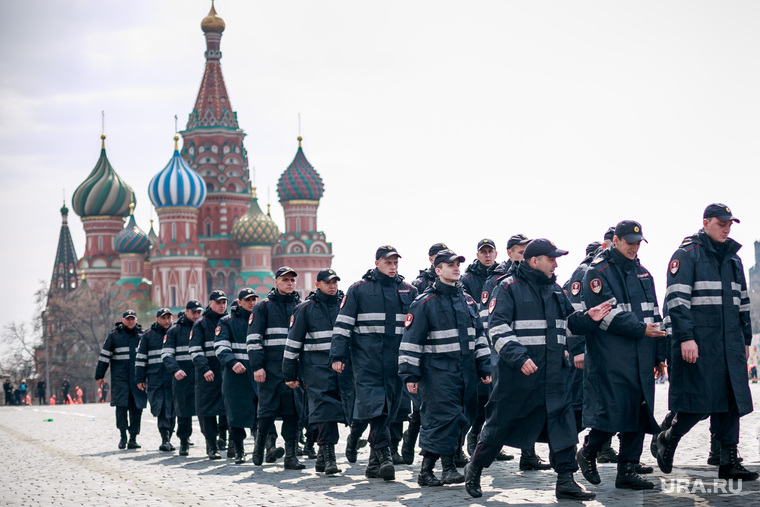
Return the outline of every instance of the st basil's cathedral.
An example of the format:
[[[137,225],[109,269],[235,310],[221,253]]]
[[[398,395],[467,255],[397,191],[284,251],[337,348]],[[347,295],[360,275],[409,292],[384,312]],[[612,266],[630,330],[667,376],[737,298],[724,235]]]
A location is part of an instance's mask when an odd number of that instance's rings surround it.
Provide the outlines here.
[[[71,204],[74,212],[81,217],[86,237],[83,257],[77,259],[67,221],[68,207],[61,207],[62,225],[51,284],[52,293],[65,294],[74,291],[84,279],[90,287],[116,285],[131,300],[146,300],[175,309],[183,308],[189,299],[205,300],[210,290],[223,289],[233,300],[241,287],[250,287],[260,294],[266,294],[274,283],[274,271],[285,265],[293,267],[298,273],[296,290],[305,295],[313,288],[318,270],[332,266],[332,246],[317,226],[317,212],[324,190],[323,180],[306,158],[299,138],[295,157],[279,178],[277,192],[285,217],[285,233],[281,231],[270,215],[262,210],[250,178],[247,154],[243,141],[245,135],[232,108],[222,73],[220,43],[226,25],[211,4],[211,11],[200,23],[206,42],[205,69],[199,92],[185,129],[174,140],[174,150],[168,162],[148,183],[148,194],[159,220],[159,234],[155,233],[152,219],[148,233],[138,226],[134,217],[135,197],[132,187],[115,171],[106,154],[106,137],[102,134],[100,157],[90,173],[74,192]]]

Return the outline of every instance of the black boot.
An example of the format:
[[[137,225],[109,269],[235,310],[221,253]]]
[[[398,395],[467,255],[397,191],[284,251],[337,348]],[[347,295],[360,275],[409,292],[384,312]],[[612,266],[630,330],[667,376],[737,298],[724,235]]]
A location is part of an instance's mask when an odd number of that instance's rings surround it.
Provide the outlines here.
[[[138,449],[142,447],[136,442],[136,435],[131,433],[127,444],[127,448],[130,449]]]
[[[219,433],[217,440],[217,444],[218,450],[225,450],[228,448],[227,443],[227,430],[223,430],[221,429],[220,428]]]
[[[291,470],[301,470],[306,467],[298,460],[296,453],[296,447],[297,443],[296,439],[291,441],[285,441],[285,451],[284,468]]]
[[[281,447],[276,447],[276,438],[275,434],[271,433],[266,436],[265,443],[265,461],[268,463],[275,463],[277,460],[285,455],[285,450]]]
[[[265,438],[260,431],[257,431],[255,437],[254,445],[254,449],[252,455],[252,461],[254,465],[258,466],[262,465],[264,458],[265,442],[266,438]]]
[[[611,443],[611,437],[603,445],[601,450],[597,454],[597,463],[618,463],[618,457],[616,451],[612,448]]]
[[[617,469],[617,474],[615,483],[615,487],[621,489],[629,489],[638,490],[653,489],[655,484],[642,478],[636,471],[636,467],[637,463],[625,462],[619,462]]]
[[[403,463],[409,465],[414,462],[415,452],[415,448],[420,428],[418,424],[410,423],[407,429],[403,434],[403,438],[401,450],[401,455],[403,459]]]
[[[519,469],[524,471],[537,470],[547,470],[551,468],[551,464],[544,463],[542,459],[537,455],[534,448],[521,449],[521,457],[519,465]]]
[[[512,460],[514,459],[514,455],[508,454],[505,452],[503,448],[502,448],[497,454],[495,458],[497,461],[507,461]]]
[[[171,443],[171,439],[173,432],[174,431],[168,430],[167,431],[167,442],[171,452],[175,450],[175,446]]]
[[[709,456],[707,462],[708,465],[719,466],[721,458],[721,446],[720,441],[711,435],[710,448]]]
[[[453,456],[441,456],[442,471],[441,480],[442,484],[459,484],[465,481],[464,475],[460,474],[457,469],[454,458]]]
[[[650,466],[648,466],[643,463],[636,463],[634,465],[636,473],[640,475],[653,473],[654,469]]]
[[[438,457],[434,454],[426,453],[423,457],[421,468],[417,478],[418,485],[425,487],[430,487],[441,486],[444,484],[434,475],[433,470]]]
[[[238,441],[232,441],[232,446],[234,450],[234,456],[236,464],[241,464],[245,462],[245,458],[244,443],[242,439]]]
[[[390,446],[392,463],[395,465],[405,464],[405,461],[402,456],[398,453],[399,442],[394,442],[392,441]]]
[[[676,448],[681,437],[672,433],[672,427],[667,430],[660,433],[652,438],[652,442],[650,448],[652,454],[657,460],[658,466],[662,472],[667,474],[672,471],[674,455]]]
[[[324,446],[320,445],[315,462],[315,471],[321,473],[325,472],[326,465],[325,464]]]
[[[482,467],[470,463],[464,467],[465,477],[465,488],[468,494],[474,498],[478,498],[482,496],[482,492],[480,482]]]
[[[230,435],[226,448],[227,446],[227,458],[237,458],[236,454],[235,443]]]
[[[379,475],[386,481],[395,480],[395,470],[392,459],[390,447],[385,447],[380,449],[376,450],[377,457],[380,463],[379,470]]]
[[[169,432],[166,430],[161,430],[160,433],[162,438],[162,442],[158,449],[161,451],[168,452],[172,451],[172,448],[169,442]]]
[[[468,433],[466,441],[467,443],[467,452],[471,457],[475,450],[478,440],[479,435],[479,431],[475,432],[475,428],[471,428],[470,432]]]
[[[118,449],[122,450],[126,449],[127,443],[127,434],[126,430],[120,430],[121,435],[120,436],[120,440],[118,444]]]
[[[555,496],[559,499],[591,500],[595,498],[595,493],[586,491],[574,481],[573,474],[570,472],[563,472],[558,474],[555,489]]]
[[[324,471],[326,475],[332,475],[341,472],[341,469],[337,466],[335,452],[334,444],[326,444],[320,447],[320,450],[324,449]]]
[[[213,438],[206,438],[206,452],[209,460],[216,460],[221,459],[221,455],[219,453],[217,445],[217,440]]]
[[[365,476],[368,478],[380,478],[379,470],[380,468],[380,460],[378,456],[378,452],[375,448],[371,448],[367,467],[365,471]]]
[[[463,450],[460,445],[456,453],[453,457],[454,463],[458,467],[464,467],[470,461],[467,455],[465,455]]]
[[[314,442],[311,436],[307,436],[306,441],[303,448],[303,455],[310,459],[317,459],[317,453],[314,448]]]
[[[719,478],[724,479],[735,479],[751,481],[757,480],[760,475],[755,472],[751,472],[742,466],[738,457],[737,445],[721,445],[721,463],[719,467]]]
[[[181,438],[180,440],[180,444],[179,455],[182,456],[188,456],[189,454],[189,440],[186,438]]]
[[[347,436],[345,455],[349,463],[355,463],[357,459],[357,448],[359,439],[358,436],[354,436],[353,432]]]
[[[579,450],[576,455],[576,459],[580,469],[585,479],[590,483],[596,485],[600,484],[601,480],[597,470],[596,457],[596,452],[592,452],[587,449],[588,439],[586,439],[586,443]]]

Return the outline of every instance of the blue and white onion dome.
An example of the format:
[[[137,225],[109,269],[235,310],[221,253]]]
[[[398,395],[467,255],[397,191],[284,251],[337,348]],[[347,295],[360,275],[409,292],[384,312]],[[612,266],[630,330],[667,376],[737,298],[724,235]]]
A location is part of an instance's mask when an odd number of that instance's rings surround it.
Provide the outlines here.
[[[194,207],[199,208],[205,200],[207,191],[206,185],[201,176],[188,166],[179,153],[177,146],[179,137],[174,135],[175,147],[173,156],[167,165],[150,180],[148,191],[150,199],[156,208],[177,207]]]
[[[151,242],[147,234],[137,226],[134,216],[134,203],[131,203],[129,208],[130,210],[130,216],[125,228],[116,235],[114,239],[114,249],[121,254],[143,254],[147,253],[151,246]]]

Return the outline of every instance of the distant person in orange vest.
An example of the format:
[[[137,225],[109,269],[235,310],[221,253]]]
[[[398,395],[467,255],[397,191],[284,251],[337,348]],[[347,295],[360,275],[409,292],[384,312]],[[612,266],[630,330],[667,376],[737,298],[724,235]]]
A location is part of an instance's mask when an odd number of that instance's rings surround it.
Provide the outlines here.
[[[53,393],[50,398],[49,401],[49,405],[53,406],[54,405],[56,404],[56,397]]]
[[[83,403],[83,390],[78,386],[77,385],[75,389],[76,395],[76,399],[77,397],[76,403],[81,404]]]

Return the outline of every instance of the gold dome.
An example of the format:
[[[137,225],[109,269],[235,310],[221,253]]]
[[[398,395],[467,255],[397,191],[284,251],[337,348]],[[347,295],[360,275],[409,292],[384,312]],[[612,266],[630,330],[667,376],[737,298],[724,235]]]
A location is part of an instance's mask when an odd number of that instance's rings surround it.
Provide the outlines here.
[[[205,33],[211,32],[218,33],[222,33],[225,29],[226,26],[224,21],[216,12],[214,7],[213,0],[212,1],[212,5],[209,14],[202,20],[201,25],[202,31]]]

